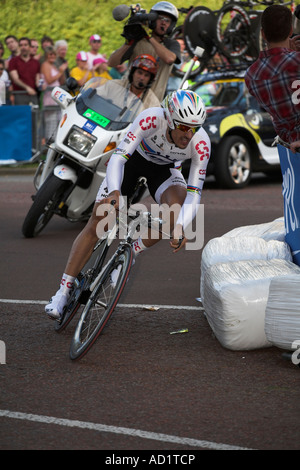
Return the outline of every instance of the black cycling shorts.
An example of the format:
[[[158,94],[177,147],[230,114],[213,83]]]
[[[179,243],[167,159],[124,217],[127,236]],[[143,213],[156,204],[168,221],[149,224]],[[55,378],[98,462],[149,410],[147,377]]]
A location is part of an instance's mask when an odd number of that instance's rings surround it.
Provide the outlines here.
[[[160,197],[167,188],[172,185],[179,185],[186,188],[186,182],[180,170],[174,168],[174,164],[164,164],[160,165],[149,161],[140,155],[136,150],[124,166],[124,173],[121,188],[121,194],[124,196],[131,197],[135,190],[139,177],[145,177],[147,180],[147,184],[150,194],[156,202],[160,204]],[[108,196],[108,190],[105,177],[105,179],[101,185],[95,201],[99,202],[104,198]]]
[[[143,176],[147,178],[147,185],[151,195],[155,200],[155,194],[157,190],[171,175],[170,169],[174,168],[174,164],[167,164],[159,165],[147,160],[140,155],[136,150],[124,166],[124,175],[121,190],[122,195],[129,197],[133,194],[135,188],[139,177]]]

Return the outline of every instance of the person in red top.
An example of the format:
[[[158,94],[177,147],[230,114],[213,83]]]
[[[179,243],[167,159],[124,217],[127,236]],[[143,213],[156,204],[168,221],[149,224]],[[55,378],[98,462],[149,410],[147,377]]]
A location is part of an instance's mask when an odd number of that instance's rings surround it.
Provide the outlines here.
[[[9,71],[13,87],[13,91],[21,91],[24,93],[15,93],[15,105],[26,105],[31,103],[38,105],[38,101],[37,88],[39,84],[40,74],[40,66],[39,61],[31,57],[31,44],[30,39],[26,37],[22,37],[19,41],[20,55],[12,58],[9,62]]]
[[[283,5],[272,5],[265,9],[261,19],[262,35],[267,44],[267,50],[261,51],[258,58],[246,72],[245,81],[250,93],[257,99],[260,104],[271,116],[275,130],[279,138],[278,150],[283,180],[282,190],[284,202],[284,218],[286,235],[285,239],[291,249],[293,261],[300,266],[300,152],[296,150],[300,143],[300,54],[299,35],[292,38],[293,30],[293,16],[291,10]]]

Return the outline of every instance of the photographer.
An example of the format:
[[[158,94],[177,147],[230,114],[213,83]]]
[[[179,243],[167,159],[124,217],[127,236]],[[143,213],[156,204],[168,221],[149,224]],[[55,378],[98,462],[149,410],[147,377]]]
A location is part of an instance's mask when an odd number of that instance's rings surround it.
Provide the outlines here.
[[[149,15],[133,14],[125,26],[122,36],[127,40],[121,47],[112,53],[108,61],[109,67],[115,67],[128,59],[130,63],[136,56],[143,54],[149,54],[156,58],[159,64],[159,67],[156,79],[151,88],[161,102],[164,97],[167,83],[174,63],[180,63],[181,59],[180,47],[177,41],[167,37],[173,30],[176,24],[178,17],[178,12],[175,6],[168,2],[162,1],[155,4],[150,10]],[[151,36],[147,31],[146,21],[151,32]],[[125,18],[115,18],[118,20]]]

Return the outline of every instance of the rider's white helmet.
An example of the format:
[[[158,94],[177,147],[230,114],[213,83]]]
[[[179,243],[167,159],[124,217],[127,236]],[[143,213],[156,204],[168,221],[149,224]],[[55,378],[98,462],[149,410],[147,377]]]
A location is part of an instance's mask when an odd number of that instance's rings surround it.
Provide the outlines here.
[[[172,21],[166,32],[167,35],[171,34],[175,26],[179,16],[177,8],[171,3],[167,1],[161,1],[157,3],[151,8],[150,13],[164,14],[168,14],[171,17]],[[155,29],[156,24],[156,20],[152,21],[149,21],[149,25],[150,29]]]
[[[172,92],[166,96],[161,105],[164,110],[165,117],[171,130],[176,128],[176,124],[183,124],[192,127],[201,127],[205,121],[206,117],[206,110],[204,102],[199,95],[192,91],[182,90],[178,90]]]

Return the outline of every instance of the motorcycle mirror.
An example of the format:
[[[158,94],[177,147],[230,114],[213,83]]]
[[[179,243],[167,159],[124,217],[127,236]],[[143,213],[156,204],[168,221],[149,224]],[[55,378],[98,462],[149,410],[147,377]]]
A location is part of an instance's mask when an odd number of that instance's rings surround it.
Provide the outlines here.
[[[77,87],[78,89],[78,83],[76,79],[72,77],[70,77],[66,80],[66,84],[67,88],[71,91],[74,91]]]

